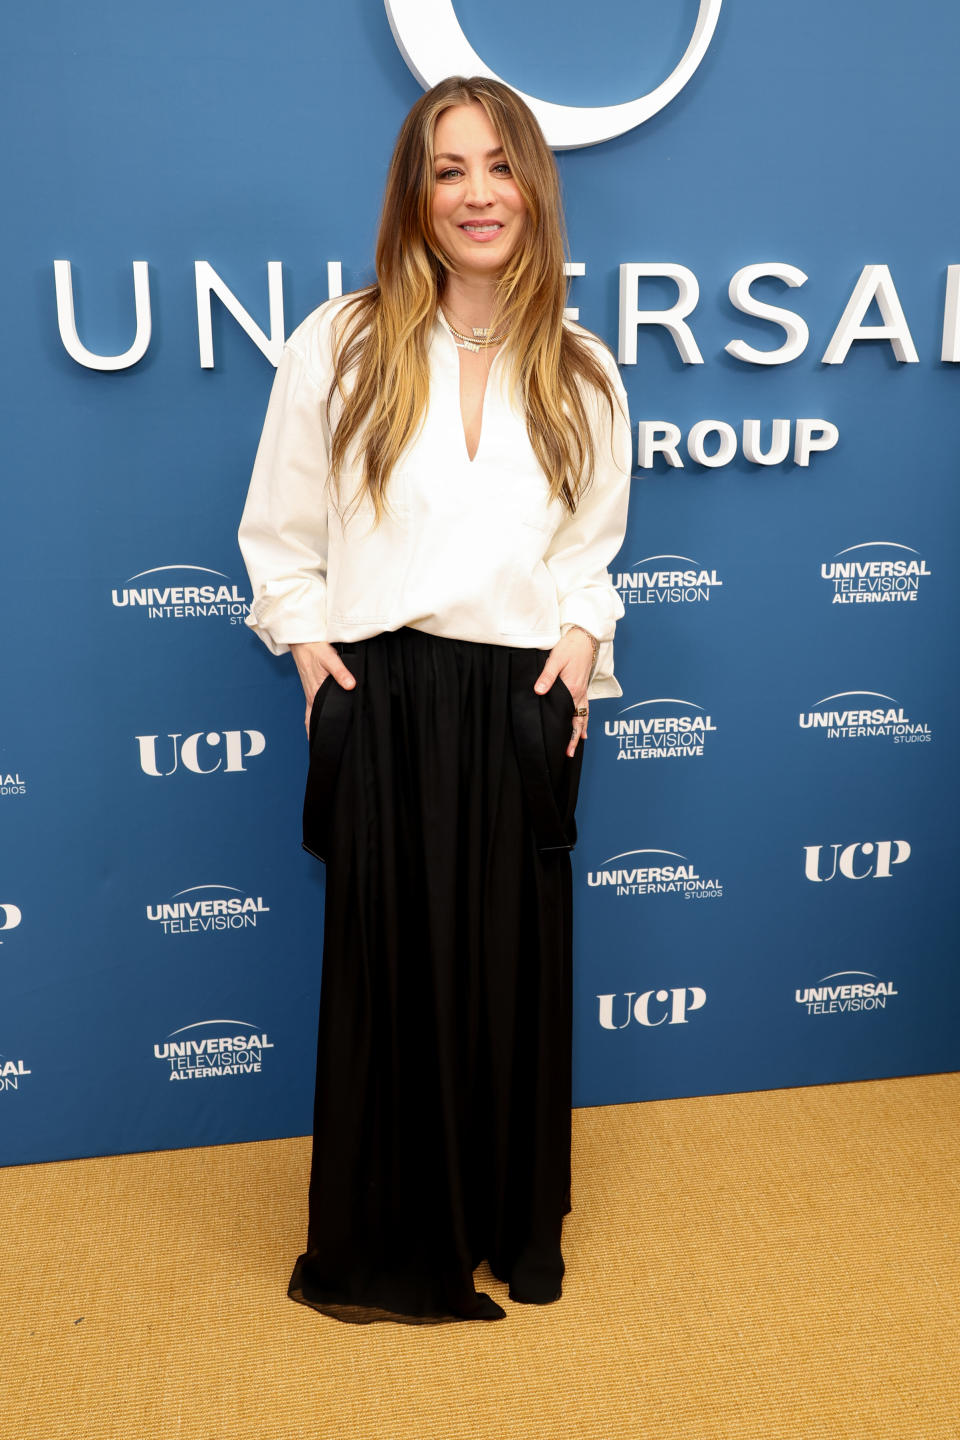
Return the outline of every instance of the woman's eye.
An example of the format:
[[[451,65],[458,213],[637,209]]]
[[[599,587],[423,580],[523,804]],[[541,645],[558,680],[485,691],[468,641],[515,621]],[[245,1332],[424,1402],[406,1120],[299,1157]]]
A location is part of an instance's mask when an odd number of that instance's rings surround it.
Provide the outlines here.
[[[457,168],[450,168],[438,172],[437,177],[438,180],[444,180],[458,177],[461,173]]]
[[[497,172],[501,172],[508,175],[511,173],[509,164],[506,162],[499,162],[494,168]]]

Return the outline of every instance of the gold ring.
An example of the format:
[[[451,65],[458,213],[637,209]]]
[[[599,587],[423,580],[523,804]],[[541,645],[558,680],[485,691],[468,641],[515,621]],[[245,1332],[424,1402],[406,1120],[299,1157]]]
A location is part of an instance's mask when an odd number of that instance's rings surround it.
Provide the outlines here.
[[[588,716],[588,707],[583,706],[577,708],[575,712],[577,716]]]

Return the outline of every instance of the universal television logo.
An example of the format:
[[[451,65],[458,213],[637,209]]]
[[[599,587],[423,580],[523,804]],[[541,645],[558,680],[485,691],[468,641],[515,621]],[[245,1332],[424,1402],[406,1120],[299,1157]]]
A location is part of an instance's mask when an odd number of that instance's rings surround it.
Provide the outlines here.
[[[146,905],[146,919],[159,925],[165,935],[179,935],[250,928],[255,928],[261,915],[269,913],[270,907],[265,905],[262,897],[246,895],[237,887],[212,883],[187,888],[174,894],[169,901]],[[234,892],[229,894],[216,892]]]
[[[32,1074],[32,1070],[26,1066],[22,1058],[14,1059],[6,1057],[0,1052],[0,1092],[13,1091],[19,1090],[19,1082],[21,1078]]]
[[[891,981],[881,981],[873,972],[846,971],[832,973],[821,978],[814,987],[795,990],[795,1002],[805,1007],[808,1015],[838,1014],[885,1009],[888,998],[900,995]]]
[[[710,601],[713,590],[724,585],[715,569],[706,568],[698,561],[683,555],[665,553],[646,556],[635,562],[631,569],[617,573],[613,582],[625,607],[638,605],[687,604],[706,603]]]

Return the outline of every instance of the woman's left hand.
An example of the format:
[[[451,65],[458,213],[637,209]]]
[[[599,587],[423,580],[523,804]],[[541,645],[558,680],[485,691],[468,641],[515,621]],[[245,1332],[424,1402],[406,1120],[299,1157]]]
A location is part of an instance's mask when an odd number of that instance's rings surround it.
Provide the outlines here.
[[[588,634],[573,626],[552,649],[534,686],[538,694],[546,693],[559,676],[573,697],[577,709],[588,708],[586,693],[593,665],[593,646]],[[573,716],[572,735],[566,751],[567,756],[573,756],[580,738],[587,738],[588,714],[580,715]]]

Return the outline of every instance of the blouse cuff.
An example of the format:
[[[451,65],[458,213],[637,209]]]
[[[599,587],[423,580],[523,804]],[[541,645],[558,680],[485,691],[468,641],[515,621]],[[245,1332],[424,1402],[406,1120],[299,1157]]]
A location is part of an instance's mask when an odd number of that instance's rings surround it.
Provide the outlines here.
[[[303,586],[297,595],[285,589],[283,594],[271,594],[269,582],[250,605],[250,612],[244,622],[263,642],[271,653],[278,656],[288,652],[291,644],[325,641],[327,632],[326,621],[325,586],[321,587],[322,593],[318,594],[316,585],[310,586],[311,594]]]
[[[600,641],[595,664],[586,692],[586,699],[616,698],[624,694],[614,674],[613,640]],[[593,635],[597,633],[583,622],[561,622],[561,634],[566,635],[573,624],[580,624]]]
[[[587,699],[617,698],[624,693],[613,673],[613,641],[601,642],[598,652],[596,667],[587,689]]]

